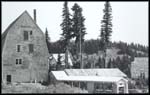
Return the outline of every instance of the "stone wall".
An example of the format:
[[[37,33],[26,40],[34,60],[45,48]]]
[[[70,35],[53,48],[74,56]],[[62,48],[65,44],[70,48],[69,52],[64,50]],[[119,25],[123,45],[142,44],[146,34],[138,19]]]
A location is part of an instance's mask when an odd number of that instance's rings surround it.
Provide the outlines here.
[[[27,12],[24,12],[18,20],[9,28],[8,33],[6,37],[5,43],[3,47],[2,56],[2,81],[6,81],[6,77],[7,75],[11,75],[11,81],[14,82],[28,82],[33,80],[42,81],[40,80],[47,81],[48,77],[48,67],[49,69],[48,62],[48,58],[49,54],[48,53],[48,49],[45,40],[44,35],[37,25],[34,22]],[[25,41],[24,42],[24,37],[23,32],[25,31],[32,31],[32,35],[31,36],[29,32],[29,40]],[[34,51],[33,53],[29,53],[29,44],[33,44],[34,46]],[[18,58],[22,59],[22,64],[16,64],[16,59],[20,59]],[[17,52],[17,45],[21,45],[21,52]]]

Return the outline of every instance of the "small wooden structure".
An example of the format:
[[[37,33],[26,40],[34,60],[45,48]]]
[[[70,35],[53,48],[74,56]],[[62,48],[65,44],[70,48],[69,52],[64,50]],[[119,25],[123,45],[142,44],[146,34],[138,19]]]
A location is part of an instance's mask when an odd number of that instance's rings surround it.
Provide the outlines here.
[[[118,69],[66,69],[63,71],[52,71],[51,73],[52,75],[55,79],[55,81],[68,82],[73,86],[73,85],[78,83],[78,87],[82,86],[81,85],[81,83],[86,83],[87,89],[89,93],[128,93],[128,80],[126,79],[126,75]],[[112,90],[107,90],[106,91],[107,87],[103,88],[108,84],[111,89]],[[78,72],[82,72],[83,73],[78,73]],[[107,73],[109,72],[110,74]],[[102,88],[104,89],[99,89]],[[100,87],[101,86],[103,87]]]

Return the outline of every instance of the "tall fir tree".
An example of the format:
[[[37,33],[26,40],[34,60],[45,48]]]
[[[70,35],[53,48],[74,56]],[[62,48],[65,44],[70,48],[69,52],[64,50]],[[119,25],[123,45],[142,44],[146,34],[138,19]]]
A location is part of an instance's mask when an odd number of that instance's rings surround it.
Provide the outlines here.
[[[101,37],[100,41],[102,45],[102,47],[101,47],[104,52],[105,63],[104,61],[105,65],[105,68],[107,68],[106,58],[107,54],[106,56],[107,52],[106,54],[107,50],[108,46],[109,46],[111,33],[112,33],[112,21],[111,23],[112,19],[112,14],[111,16],[112,9],[110,3],[107,1],[106,0],[104,11],[103,9],[104,14],[103,19],[101,22],[102,26],[101,24],[101,32],[100,37]]]
[[[46,43],[48,48],[49,54],[50,52],[50,39],[47,28],[46,29],[45,33]]]
[[[62,34],[62,39],[65,43],[64,42],[65,46],[65,48],[66,50],[68,46],[71,38],[72,38],[72,30],[71,25],[72,27],[71,17],[70,19],[71,14],[69,12],[68,5],[67,1],[65,1],[63,11],[63,13],[62,18],[63,16],[63,21],[60,26],[62,27],[63,34],[62,32],[61,36]]]
[[[86,30],[84,23],[85,19],[83,15],[82,14],[82,9],[76,2],[72,8],[73,14],[72,23],[73,33],[73,37],[75,37],[75,42],[78,48],[79,48],[80,36],[80,31],[81,33],[81,41],[83,44],[84,40],[84,37],[86,33],[85,29]]]
[[[56,70],[61,70],[61,59],[60,52],[58,55],[56,67]]]
[[[62,27],[63,34],[62,32],[61,36],[62,34],[62,39],[65,49],[65,62],[67,67],[65,68],[68,68],[68,59],[69,45],[70,41],[72,37],[72,27],[71,29],[72,24],[70,16],[71,16],[69,12],[67,0],[66,2],[65,0],[64,4],[63,13],[62,18],[63,16],[63,21],[60,26]]]
[[[77,57],[80,51],[80,68],[83,68],[82,59],[82,45],[84,41],[84,37],[86,33],[85,29],[86,30],[84,23],[85,19],[83,15],[82,14],[82,9],[76,2],[72,8],[73,13],[72,24],[73,33],[73,37],[75,37],[76,51],[75,49]]]
[[[110,57],[108,64],[106,65],[108,65],[107,68],[112,68],[112,64],[111,66],[112,62]]]

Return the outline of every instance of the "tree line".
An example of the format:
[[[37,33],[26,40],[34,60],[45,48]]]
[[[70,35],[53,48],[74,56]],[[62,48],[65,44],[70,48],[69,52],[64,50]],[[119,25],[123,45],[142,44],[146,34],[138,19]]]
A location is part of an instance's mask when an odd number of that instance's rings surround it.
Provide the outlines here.
[[[149,56],[148,51],[149,53],[148,46],[144,46],[139,44],[135,44],[133,43],[129,44],[125,42],[121,42],[121,41],[119,42],[111,42],[110,45],[112,45],[107,48],[109,48],[114,47],[120,49],[120,52],[119,50],[118,55],[122,54],[126,54],[130,56],[139,57],[147,57]],[[98,39],[90,39],[92,40],[88,40],[84,41],[82,48],[83,49],[83,53],[89,54],[93,54],[98,52],[98,51],[102,50],[101,46],[103,45],[101,43],[100,45],[100,40]],[[48,44],[49,51],[52,53],[64,53],[63,49],[62,51],[63,45],[61,45],[60,41],[56,41],[58,42],[52,42]],[[71,50],[70,50],[73,55],[75,54],[75,46],[74,42],[71,42],[70,44]],[[144,52],[142,53],[138,53],[138,51]]]
[[[147,57],[148,55],[148,47],[137,44],[131,43],[132,44],[128,44],[124,42],[111,42],[112,24],[112,14],[111,16],[112,9],[110,3],[107,1],[104,6],[105,6],[103,11],[104,13],[103,19],[101,21],[101,25],[100,36],[99,34],[100,40],[98,37],[95,41],[94,39],[88,40],[84,40],[84,36],[88,33],[86,33],[86,29],[84,23],[85,19],[83,15],[82,14],[82,10],[83,10],[76,2],[71,9],[73,11],[73,15],[69,13],[68,2],[66,1],[65,0],[62,14],[63,12],[62,16],[63,20],[61,24],[60,25],[62,30],[61,39],[56,42],[50,42],[50,37],[49,37],[47,29],[45,33],[47,45],[48,47],[49,53],[65,53],[66,58],[65,63],[67,63],[68,59],[68,50],[74,57],[74,64],[73,68],[81,68],[81,61],[82,55],[80,58],[80,54],[81,52],[87,55],[91,54],[98,53],[98,51],[103,51],[103,57],[98,59],[94,66],[92,66],[92,63],[95,61],[92,61],[94,58],[87,61],[83,60],[85,64],[84,63],[84,68],[92,68],[96,67],[103,68],[111,68],[116,67],[120,69],[120,70],[124,72],[129,76],[130,76],[130,66],[129,66],[134,59],[134,57]],[[107,57],[106,53],[108,48],[112,48],[110,47],[115,47],[119,49],[118,55],[122,54],[131,56],[131,58],[129,58],[125,56],[123,56],[123,58],[118,57],[115,59],[109,59],[108,64],[106,64],[106,57]],[[138,51],[142,51],[144,53],[142,53]],[[71,40],[74,39],[76,40]]]
[[[82,52],[84,52],[83,48],[86,49],[85,47],[89,44],[85,44],[84,41],[84,37],[86,33],[86,29],[84,23],[85,19],[83,15],[82,14],[82,9],[76,2],[71,9],[73,12],[72,16],[69,11],[68,4],[67,0],[66,2],[65,0],[62,14],[63,12],[62,16],[63,20],[61,24],[60,24],[62,31],[61,37],[59,41],[53,45],[56,45],[58,43],[62,46],[58,45],[59,49],[61,46],[61,52],[65,52],[66,58],[66,63],[68,63],[68,58],[67,56],[69,51],[72,51],[80,60],[81,66],[82,64]],[[103,10],[104,14],[103,19],[101,21],[101,28],[100,35],[99,35],[101,39],[100,38],[100,43],[103,44],[101,47],[104,53],[104,58],[106,58],[106,54],[107,48],[110,43],[110,38],[112,31],[112,16],[111,14],[112,10],[109,2],[108,1],[103,5],[105,6]],[[49,37],[48,38],[47,31],[46,32],[46,41],[49,47],[49,41],[47,41]],[[73,44],[72,44],[74,48],[71,47],[71,40],[74,39],[75,37],[75,40]],[[51,50],[53,49],[48,49]],[[51,44],[50,46],[52,46]]]

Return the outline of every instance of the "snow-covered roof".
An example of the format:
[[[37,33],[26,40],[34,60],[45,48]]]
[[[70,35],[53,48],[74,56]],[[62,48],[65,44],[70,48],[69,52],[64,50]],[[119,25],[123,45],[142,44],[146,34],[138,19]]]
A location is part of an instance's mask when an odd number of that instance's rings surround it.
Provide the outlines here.
[[[52,74],[55,76],[56,80],[61,81],[80,81],[95,82],[117,82],[123,79],[123,80],[127,80],[123,77],[126,77],[126,75],[118,69],[65,69],[65,71],[52,71]],[[70,73],[70,74],[67,72],[72,71],[74,72],[74,73]],[[75,75],[75,70],[77,73]],[[79,70],[80,72],[79,74],[78,72]],[[99,72],[99,73],[96,72],[100,71]],[[104,72],[108,72],[106,73]],[[109,75],[108,73],[109,72]],[[101,74],[102,73],[104,74]]]
[[[65,53],[60,53],[61,59],[60,59],[62,63],[62,65],[65,65]],[[71,54],[69,52],[68,58],[68,62],[70,66],[74,66],[73,65],[71,57]],[[51,55],[55,58],[56,62],[58,59],[58,55],[60,54],[57,53],[55,53]]]
[[[58,58],[58,53],[56,53],[51,55],[57,60]],[[63,58],[61,59],[65,59],[65,53],[60,53],[60,56]]]
[[[114,77],[127,77],[127,75],[122,72],[117,68],[102,68],[100,69],[65,69],[65,71],[68,75],[75,76],[99,76]]]
[[[59,78],[66,77],[67,76],[65,72],[63,71],[51,71],[51,72],[55,77],[57,79],[61,79]]]
[[[71,76],[65,75],[67,74],[63,71],[52,71],[52,74],[55,76],[56,80],[61,81],[77,81],[92,82],[117,82],[121,80],[127,80],[122,77],[112,77],[98,76]]]

